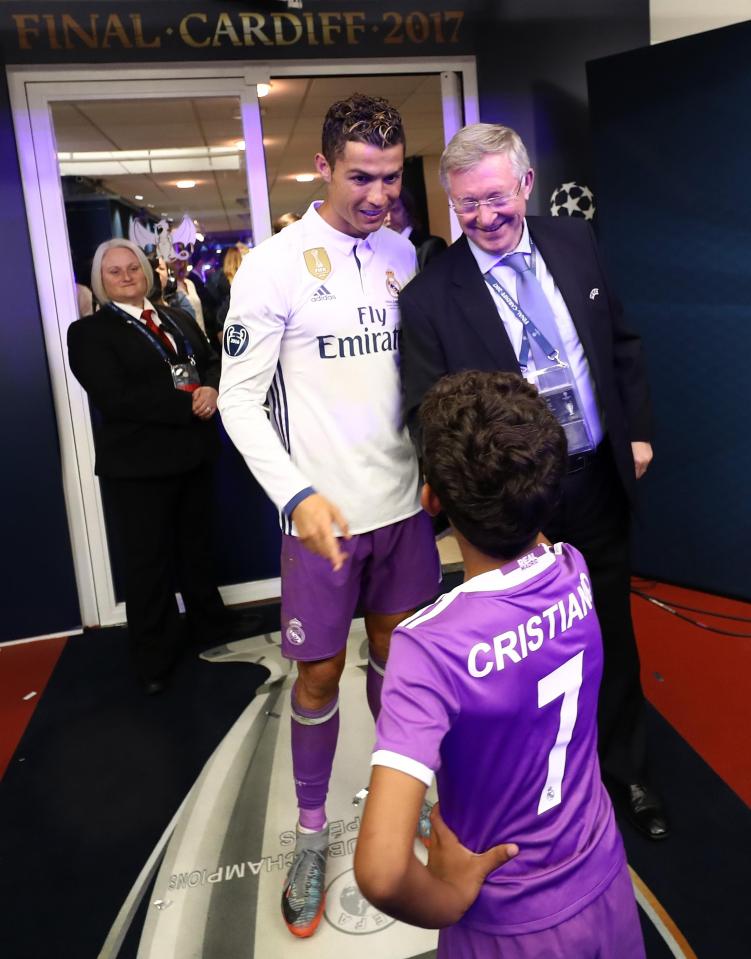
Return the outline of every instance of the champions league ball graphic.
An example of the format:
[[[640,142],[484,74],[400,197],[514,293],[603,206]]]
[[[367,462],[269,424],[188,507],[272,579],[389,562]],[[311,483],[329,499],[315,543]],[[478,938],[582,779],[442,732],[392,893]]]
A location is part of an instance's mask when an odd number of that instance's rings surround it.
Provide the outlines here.
[[[369,902],[363,897],[357,885],[353,884],[346,886],[340,895],[340,904],[349,914],[357,917],[364,916],[371,907]]]
[[[351,868],[346,870],[328,885],[325,906],[325,916],[330,925],[340,932],[350,935],[369,935],[388,928],[395,923],[394,919],[379,911],[365,898],[357,885],[354,875],[354,870]]]
[[[572,181],[563,184],[555,189],[550,197],[551,211],[552,216],[570,216],[581,217],[591,221],[595,212],[594,198],[592,192],[587,186],[582,186]]]

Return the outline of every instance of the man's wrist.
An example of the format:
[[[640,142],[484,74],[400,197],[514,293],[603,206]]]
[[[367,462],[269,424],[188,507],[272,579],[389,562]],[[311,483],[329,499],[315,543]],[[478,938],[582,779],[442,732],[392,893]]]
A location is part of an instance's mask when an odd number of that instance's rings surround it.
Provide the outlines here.
[[[284,515],[291,519],[292,514],[297,506],[305,499],[312,495],[315,495],[316,491],[313,487],[306,487],[290,499],[287,504],[283,507],[282,511]]]

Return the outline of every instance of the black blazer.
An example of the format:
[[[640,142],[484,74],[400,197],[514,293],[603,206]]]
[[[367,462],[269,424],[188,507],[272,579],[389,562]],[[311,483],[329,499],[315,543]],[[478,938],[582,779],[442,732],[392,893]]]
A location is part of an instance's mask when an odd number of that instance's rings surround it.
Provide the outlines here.
[[[622,308],[608,286],[591,227],[581,218],[527,217],[530,234],[566,302],[589,363],[621,481],[631,497],[636,493],[631,441],[651,441],[650,402],[640,338],[624,325]],[[402,332],[401,367],[406,419],[413,437],[417,437],[417,413],[423,397],[432,384],[446,374],[469,369],[519,371],[518,362],[489,289],[463,236],[407,285],[400,296]]]
[[[174,389],[170,368],[154,346],[118,312],[106,305],[94,314],[78,320],[69,327],[67,340],[70,368],[101,415],[101,420],[95,427],[96,475],[114,478],[142,478],[174,475],[191,470],[215,458],[219,449],[218,431],[213,419],[205,422],[192,415],[192,394]],[[195,321],[182,311],[159,306],[157,311],[161,318],[176,325],[192,345],[202,385],[218,388],[220,361]],[[184,347],[176,336],[179,351]]]
[[[420,271],[424,270],[428,262],[434,259],[437,255],[446,250],[448,245],[443,238],[425,233],[420,230],[415,229],[409,234],[409,238],[416,250],[418,265]]]

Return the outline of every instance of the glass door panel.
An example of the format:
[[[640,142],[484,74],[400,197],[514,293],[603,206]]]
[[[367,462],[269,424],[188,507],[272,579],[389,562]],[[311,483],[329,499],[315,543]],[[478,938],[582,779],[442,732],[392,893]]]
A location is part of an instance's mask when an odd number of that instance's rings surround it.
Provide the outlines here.
[[[60,100],[50,106],[79,313],[90,312],[90,263],[98,244],[113,237],[131,237],[150,257],[163,256],[175,272],[189,277],[200,299],[192,304],[196,317],[217,349],[221,338],[221,309],[227,288],[221,281],[223,254],[234,245],[246,249],[268,233],[265,224],[255,232],[248,196],[242,104],[239,96],[177,96],[167,97]],[[279,534],[276,513],[222,430],[222,453],[216,472],[217,561],[220,583],[226,586],[273,579],[278,576]],[[121,603],[125,595],[119,546],[108,503],[97,488],[96,516],[106,547],[114,604]],[[88,410],[96,429],[97,410]],[[252,144],[257,156],[261,144]],[[80,468],[91,470],[90,462]]]
[[[324,185],[316,173],[313,158],[321,148],[321,127],[327,109],[335,101],[356,92],[385,98],[401,112],[406,133],[405,185],[414,198],[422,231],[442,236],[450,244],[451,236],[447,199],[438,179],[438,162],[445,145],[441,77],[439,73],[363,74],[355,76],[277,76],[272,72],[268,93],[262,100],[263,142],[267,168],[272,222],[287,213],[302,215],[313,200],[324,198]]]

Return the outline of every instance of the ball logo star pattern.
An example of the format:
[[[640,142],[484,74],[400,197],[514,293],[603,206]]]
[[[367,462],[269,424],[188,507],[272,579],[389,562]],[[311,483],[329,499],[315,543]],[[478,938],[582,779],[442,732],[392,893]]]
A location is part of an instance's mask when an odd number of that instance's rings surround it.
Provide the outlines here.
[[[571,181],[561,185],[554,190],[550,199],[550,208],[552,216],[572,216],[579,217],[589,220],[593,220],[595,209],[594,196],[589,187]]]

